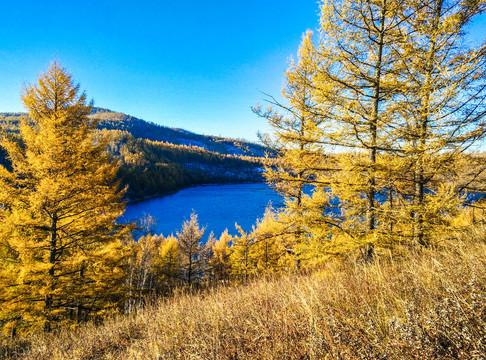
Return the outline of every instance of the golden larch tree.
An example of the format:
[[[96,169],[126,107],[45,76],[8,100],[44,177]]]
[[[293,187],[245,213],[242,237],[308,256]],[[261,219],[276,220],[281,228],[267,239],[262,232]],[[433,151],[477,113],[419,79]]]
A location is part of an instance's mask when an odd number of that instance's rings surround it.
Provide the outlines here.
[[[96,122],[86,117],[91,111],[91,105],[86,103],[86,96],[73,81],[72,76],[57,63],[53,63],[46,73],[41,74],[37,84],[24,89],[22,99],[30,117],[21,123],[19,139],[5,137],[0,143],[7,153],[11,168],[0,166],[0,239],[1,251],[0,278],[3,284],[0,295],[0,324],[18,328],[42,327],[49,331],[54,325],[94,318],[114,310],[123,299],[123,250],[120,240],[128,231],[128,227],[117,224],[117,220],[123,213],[125,204],[120,200],[123,194],[115,180],[117,165],[110,160],[106,151],[106,140],[95,136]]]
[[[412,10],[407,6],[409,2],[393,0],[363,1],[340,0],[336,1],[323,1],[321,5],[321,35],[318,46],[318,70],[314,80],[315,99],[323,116],[328,119],[322,142],[340,154],[333,156],[336,162],[334,171],[318,175],[331,182],[330,189],[334,197],[338,198],[340,211],[335,222],[336,237],[344,240],[343,248],[362,247],[368,257],[372,255],[373,245],[388,234],[391,213],[380,199],[392,196],[392,189],[395,178],[389,174],[393,169],[389,154],[394,158],[400,151],[396,130],[397,122],[395,95],[400,88],[402,79],[398,76],[397,60],[400,56],[392,48],[404,43],[406,35],[401,31]]]
[[[226,228],[218,240],[211,244],[213,255],[209,262],[209,266],[211,273],[215,280],[228,280],[231,272],[231,265],[229,260],[232,252],[230,245],[234,238],[229,234]]]
[[[484,137],[486,130],[486,45],[474,47],[467,43],[465,35],[468,26],[477,15],[485,11],[486,5],[484,1],[465,1],[431,0],[413,3],[413,15],[407,19],[406,26],[410,35],[405,46],[395,50],[400,53],[401,73],[406,85],[401,88],[399,100],[402,123],[400,137],[404,153],[403,166],[408,171],[402,176],[401,191],[409,199],[401,221],[408,230],[408,236],[414,243],[428,245],[435,234],[447,229],[463,201],[463,192],[471,188],[471,184],[486,170],[484,161],[477,157],[473,168],[466,172],[460,170],[460,163],[469,150]]]
[[[309,194],[318,187],[322,188],[322,184],[317,179],[316,174],[322,172],[328,165],[322,154],[322,147],[320,143],[323,133],[322,128],[325,120],[317,110],[317,105],[314,95],[313,82],[317,72],[317,53],[312,42],[312,32],[308,31],[304,34],[296,62],[292,60],[286,74],[286,83],[282,93],[285,99],[285,103],[278,102],[274,97],[269,99],[271,106],[264,112],[259,105],[253,109],[259,116],[267,119],[272,130],[271,134],[260,134],[260,139],[277,153],[276,160],[265,165],[265,176],[267,181],[284,199],[284,206],[273,219],[283,226],[274,226],[274,240],[270,240],[271,234],[267,225],[265,242],[276,240],[281,243],[280,249],[284,252],[279,256],[293,256],[296,268],[300,266],[301,259],[307,257],[305,248],[311,232],[310,228],[316,226],[325,226],[326,222],[321,208],[327,204],[327,198],[321,196],[320,201],[309,201]],[[308,223],[312,218],[312,224]]]
[[[190,220],[184,221],[180,232],[176,233],[179,246],[180,265],[181,275],[181,280],[185,283],[190,286],[198,282],[201,278],[204,264],[203,261],[203,249],[202,238],[206,228],[200,228],[198,220],[198,216],[193,212],[190,217]]]

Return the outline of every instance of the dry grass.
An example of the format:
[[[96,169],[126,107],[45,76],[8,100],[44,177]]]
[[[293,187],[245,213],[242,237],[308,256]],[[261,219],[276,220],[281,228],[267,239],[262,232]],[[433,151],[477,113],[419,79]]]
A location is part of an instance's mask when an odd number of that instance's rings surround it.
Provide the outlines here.
[[[197,295],[181,294],[140,311],[138,315],[121,317],[107,321],[103,326],[87,324],[74,331],[66,331],[56,334],[39,334],[26,339],[28,344],[18,343],[17,348],[11,348],[10,357],[32,359],[486,359],[486,244],[482,242],[457,243],[439,251],[426,250],[409,256],[406,261],[382,258],[370,265],[351,262],[330,264],[328,268],[310,275],[286,275],[279,278],[257,280],[245,285],[225,287]]]

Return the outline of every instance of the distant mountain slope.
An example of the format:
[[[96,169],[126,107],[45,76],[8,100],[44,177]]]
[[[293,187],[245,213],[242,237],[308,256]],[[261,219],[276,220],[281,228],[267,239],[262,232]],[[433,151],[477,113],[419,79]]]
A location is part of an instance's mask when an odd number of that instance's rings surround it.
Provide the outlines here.
[[[4,113],[0,113],[0,129],[12,132],[16,132],[18,131],[19,123],[22,118],[27,118],[27,113],[17,112],[10,113],[6,112],[2,112]]]
[[[169,128],[144,121],[128,115],[94,107],[91,117],[98,119],[99,134],[107,134],[110,139],[108,150],[114,158],[120,161],[119,179],[122,185],[128,186],[127,199],[138,200],[154,196],[163,195],[190,186],[211,183],[230,183],[262,181],[263,164],[266,148],[260,145],[240,140],[225,139],[220,137],[199,135],[185,130]],[[0,129],[17,134],[20,120],[27,117],[27,113],[0,113]],[[0,163],[8,165],[8,160],[5,156],[4,150],[0,147]]]
[[[199,147],[194,147],[183,145],[177,145],[133,137],[129,132],[117,130],[104,130],[100,132],[108,132],[111,140],[108,147],[109,152],[120,161],[121,166],[117,176],[122,184],[128,185],[127,198],[134,200],[153,196],[166,194],[179,189],[190,186],[213,183],[223,184],[228,183],[257,182],[262,181],[262,169],[264,158],[237,156],[212,152]]]
[[[179,145],[196,146],[201,147],[207,150],[224,154],[262,157],[268,149],[261,145],[242,140],[230,139],[215,136],[201,135],[182,129],[165,127],[154,123],[145,121],[132,116],[121,113],[114,112],[110,110],[99,108],[93,108],[93,113],[91,116],[97,118],[99,122],[99,128],[104,128],[110,130],[123,130],[129,132],[136,138],[140,138],[155,141],[161,141]]]
[[[98,128],[101,129],[126,131],[136,138],[165,142],[177,145],[197,146],[213,152],[217,152],[223,154],[248,156],[263,157],[268,149],[261,145],[243,140],[223,138],[222,137],[197,134],[186,130],[166,127],[125,114],[101,108],[94,107],[91,116],[99,121]],[[0,113],[0,126],[9,130],[14,131],[18,128],[19,119],[28,115],[25,113]]]

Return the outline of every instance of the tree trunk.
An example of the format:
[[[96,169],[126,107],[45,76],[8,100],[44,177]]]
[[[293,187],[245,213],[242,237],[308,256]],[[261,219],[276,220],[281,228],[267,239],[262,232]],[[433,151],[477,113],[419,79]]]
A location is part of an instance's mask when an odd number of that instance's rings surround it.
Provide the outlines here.
[[[51,218],[51,223],[49,233],[49,261],[50,267],[48,271],[48,278],[50,282],[50,291],[45,295],[44,306],[45,309],[46,321],[43,329],[47,332],[51,331],[51,322],[52,320],[50,312],[51,310],[53,300],[52,293],[54,291],[55,271],[54,266],[56,261],[57,249],[57,216],[53,215]]]
[[[415,206],[413,217],[413,238],[415,242],[421,245],[426,245],[426,241],[423,226],[425,184],[426,180],[424,174],[424,159],[427,143],[427,137],[430,106],[430,99],[432,92],[432,74],[434,70],[434,60],[436,51],[437,31],[440,24],[440,20],[442,8],[442,0],[438,0],[434,15],[433,34],[430,40],[430,45],[427,56],[424,90],[425,90],[421,100],[422,109],[418,127],[419,128],[418,155],[415,174],[414,198]]]
[[[371,173],[368,180],[367,201],[367,229],[369,233],[373,232],[376,226],[375,200],[376,190],[376,178],[375,173],[376,167],[377,145],[377,129],[379,117],[379,109],[381,85],[382,59],[384,43],[385,22],[386,14],[386,0],[383,0],[380,18],[380,26],[377,44],[377,57],[375,65],[374,87],[373,92],[372,117],[369,126],[370,137],[369,160]]]

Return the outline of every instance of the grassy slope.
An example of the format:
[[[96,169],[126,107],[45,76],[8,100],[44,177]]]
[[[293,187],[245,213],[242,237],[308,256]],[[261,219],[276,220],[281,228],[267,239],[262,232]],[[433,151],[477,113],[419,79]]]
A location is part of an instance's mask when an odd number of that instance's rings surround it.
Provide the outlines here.
[[[286,275],[281,277],[257,279],[245,285],[225,287],[194,295],[181,294],[140,311],[137,315],[115,318],[98,327],[92,324],[85,325],[75,331],[65,331],[59,334],[35,335],[27,339],[32,349],[21,358],[36,359],[325,359],[459,359],[484,358],[486,351],[486,244],[482,241],[452,244],[439,251],[426,250],[409,256],[407,260],[382,258],[370,265],[348,261],[329,264],[327,268],[309,275]]]

